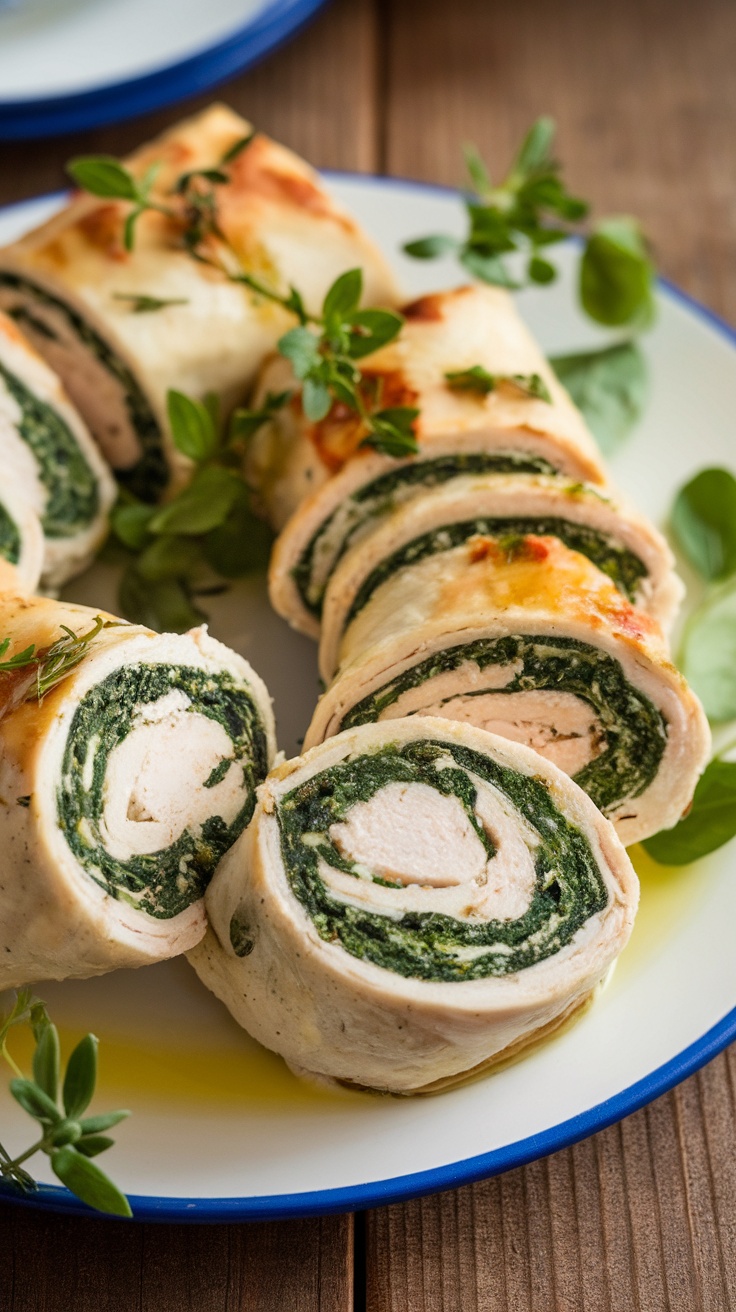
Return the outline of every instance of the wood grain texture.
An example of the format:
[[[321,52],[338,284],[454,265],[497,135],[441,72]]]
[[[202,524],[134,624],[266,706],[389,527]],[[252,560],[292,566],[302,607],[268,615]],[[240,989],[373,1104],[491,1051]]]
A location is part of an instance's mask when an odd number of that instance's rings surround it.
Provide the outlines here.
[[[0,1312],[241,1312],[333,1312],[364,1308],[373,1312],[736,1312],[736,1052],[731,1051],[644,1111],[578,1146],[496,1180],[367,1215],[365,1268],[358,1263],[359,1288],[352,1290],[352,1226],[346,1218],[241,1227],[134,1226],[42,1216],[9,1207],[0,1209]],[[460,143],[474,139],[499,169],[533,118],[548,111],[558,119],[560,152],[571,184],[603,211],[632,211],[644,221],[663,270],[718,311],[736,321],[736,77],[736,7],[731,0],[586,0],[519,0],[502,6],[485,0],[338,0],[285,50],[217,94],[320,166],[384,171],[449,183],[461,181]],[[122,152],[209,97],[132,123],[52,142],[0,146],[0,203],[63,186],[62,163],[76,152]]]
[[[352,1217],[243,1225],[179,1226],[66,1218],[0,1205],[0,1309],[9,1312],[292,1312],[352,1312]]]

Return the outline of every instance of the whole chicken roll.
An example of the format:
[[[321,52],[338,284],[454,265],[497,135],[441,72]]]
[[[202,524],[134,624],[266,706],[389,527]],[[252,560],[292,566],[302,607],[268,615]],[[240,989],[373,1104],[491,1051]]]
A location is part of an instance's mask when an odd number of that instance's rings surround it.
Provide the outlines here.
[[[14,595],[4,585],[0,598],[0,637],[10,639],[0,672],[0,829],[4,854],[0,879],[0,989],[44,979],[82,978],[120,967],[141,965],[177,955],[197,942],[205,930],[203,893],[219,860],[252,817],[256,786],[268,771],[274,752],[273,718],[267,691],[248,663],[198,628],[184,635],[157,634],[81,607]],[[23,653],[16,669],[6,664]]]
[[[203,981],[222,999],[241,1026],[297,1069],[363,1086],[407,1094],[447,1087],[550,1033],[588,1001],[629,939],[638,899],[638,879],[611,826],[573,782],[531,751],[466,724],[422,718],[354,729],[275,769],[262,787],[252,825],[224,860],[207,893],[209,933],[189,958]]]

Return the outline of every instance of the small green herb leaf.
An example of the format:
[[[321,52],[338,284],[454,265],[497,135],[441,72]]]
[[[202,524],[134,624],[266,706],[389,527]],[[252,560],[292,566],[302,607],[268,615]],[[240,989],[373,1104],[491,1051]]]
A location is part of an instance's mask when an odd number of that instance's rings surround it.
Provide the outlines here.
[[[154,312],[170,306],[176,306],[190,303],[187,298],[160,298],[142,293],[136,294],[114,293],[112,299],[129,303],[131,312],[136,314]]]
[[[98,1135],[115,1126],[130,1116],[130,1112],[126,1110],[117,1110],[113,1112],[99,1114],[85,1118],[80,1123],[80,1127],[83,1137]]]
[[[178,450],[187,457],[198,462],[203,461],[211,457],[217,447],[218,436],[210,411],[206,405],[173,389],[167,393],[167,412],[174,442]]]
[[[187,536],[194,536],[207,532],[222,522],[240,494],[242,483],[238,475],[224,468],[210,465],[204,467],[197,472],[189,485],[171,502],[161,508],[151,520],[151,529],[153,533],[181,534]]]
[[[683,672],[702,702],[709,719],[720,722],[736,718],[736,584],[730,582],[706,597],[705,601],[691,617],[685,631],[681,655]]]
[[[304,381],[302,395],[302,405],[304,413],[311,422],[317,423],[324,419],[331,409],[332,401],[332,394],[326,383],[318,379],[307,377]]]
[[[709,468],[701,471],[680,490],[672,510],[672,525],[678,544],[693,566],[709,581],[721,580],[736,572],[736,479],[727,469]]]
[[[230,437],[231,442],[240,439],[248,440],[284,406],[288,403],[292,395],[292,390],[287,390],[280,393],[268,393],[260,409],[256,410],[236,409],[231,420]]]
[[[609,456],[624,439],[642,413],[648,393],[648,378],[644,356],[635,342],[625,342],[598,350],[553,358],[549,362],[585,417],[603,453]]]
[[[274,537],[267,524],[254,516],[246,500],[235,504],[225,521],[206,536],[203,543],[204,557],[208,564],[225,579],[242,577],[256,570],[266,570]]]
[[[127,1199],[98,1166],[72,1146],[65,1146],[52,1153],[51,1164],[55,1174],[79,1199],[98,1211],[121,1217],[132,1217],[132,1211]]]
[[[67,1117],[76,1120],[87,1108],[93,1096],[97,1077],[97,1060],[98,1040],[93,1034],[87,1034],[76,1046],[69,1059],[63,1086],[63,1105]]]
[[[535,373],[528,375],[517,374],[509,375],[493,375],[482,366],[476,365],[462,370],[446,372],[444,376],[451,390],[470,391],[485,396],[497,389],[501,385],[507,385],[533,399],[539,399],[551,404],[552,399],[546,384],[539,374]]]
[[[235,141],[233,145],[221,156],[220,163],[223,165],[229,165],[252,143],[256,135],[256,131],[251,131],[249,134]]]
[[[117,199],[136,201],[139,197],[139,188],[136,181],[126,168],[112,156],[98,156],[78,157],[67,163],[67,171],[78,187],[100,198]]]
[[[132,621],[161,632],[183,633],[202,623],[207,617],[192,601],[188,589],[181,579],[162,580],[154,584],[142,578],[135,567],[131,564],[122,576],[119,587],[120,608]]]
[[[33,1073],[34,1081],[45,1094],[56,1104],[58,1093],[60,1070],[60,1049],[58,1033],[55,1025],[49,1024],[44,1026],[37,1042],[33,1058]]]
[[[281,337],[278,343],[278,349],[281,354],[290,361],[296,377],[300,379],[305,379],[312,369],[320,365],[321,359],[317,336],[308,328],[301,325],[290,330]]]
[[[672,829],[663,831],[644,841],[643,845],[653,860],[666,865],[683,865],[697,860],[727,843],[736,835],[736,763],[715,758],[708,766],[697,784],[691,808],[685,817]]]
[[[580,295],[583,308],[595,321],[608,326],[631,326],[641,329],[650,323],[654,314],[653,287],[654,270],[638,223],[630,217],[609,218],[599,223],[587,239],[580,267]]]
[[[153,582],[190,576],[202,559],[201,547],[197,539],[171,535],[162,535],[153,540],[138,558],[137,569],[142,580]]]
[[[369,420],[371,429],[360,445],[370,446],[382,453],[394,458],[400,458],[417,453],[418,446],[412,425],[420,413],[417,409],[409,407],[391,407],[372,413]]]
[[[95,1157],[108,1149],[114,1145],[114,1140],[108,1136],[98,1135],[92,1135],[79,1139],[75,1145],[78,1152],[82,1153],[85,1157]]]
[[[429,260],[434,259],[446,254],[456,252],[461,244],[458,240],[450,236],[440,234],[426,237],[406,243],[403,248],[404,252],[413,258]]]
[[[111,521],[113,531],[119,540],[131,550],[138,551],[144,547],[150,536],[149,527],[151,520],[157,511],[153,506],[141,504],[124,504],[118,503],[113,509]]]
[[[357,311],[362,293],[363,277],[361,268],[356,268],[346,272],[338,277],[333,283],[325,296],[322,308],[322,315],[324,323],[329,333],[331,321],[337,320],[339,324]]]
[[[402,316],[392,311],[372,309],[358,311],[351,316],[348,351],[351,359],[359,359],[392,342],[399,334],[404,322]]]
[[[59,1123],[63,1119],[54,1101],[34,1082],[23,1078],[16,1078],[10,1082],[10,1093],[25,1111],[35,1119],[53,1125]]]

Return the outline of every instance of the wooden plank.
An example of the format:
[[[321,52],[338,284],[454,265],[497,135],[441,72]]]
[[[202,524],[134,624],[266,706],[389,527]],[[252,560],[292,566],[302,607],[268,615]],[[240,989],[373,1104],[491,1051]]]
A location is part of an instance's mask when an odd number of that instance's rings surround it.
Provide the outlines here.
[[[220,97],[258,126],[302,154],[317,167],[375,172],[377,164],[376,74],[377,42],[372,0],[336,0],[311,25],[265,63],[208,94],[134,121],[40,143],[0,143],[0,205],[30,196],[57,190],[67,185],[63,164],[77,154],[108,153],[119,156],[177,120]]]
[[[529,125],[540,113],[551,112],[559,122],[559,149],[571,187],[595,201],[598,212],[632,212],[642,219],[663,270],[723,314],[736,319],[736,175],[731,162],[736,129],[736,9],[726,0],[708,0],[696,7],[683,0],[624,0],[615,6],[566,0],[492,6],[481,0],[453,6],[442,0],[394,0],[383,7],[385,56],[383,162],[387,171],[456,185],[462,179],[461,142],[474,140],[498,172]],[[367,1312],[685,1312],[720,1312],[736,1303],[736,1052],[731,1050],[672,1094],[585,1143],[497,1180],[370,1214],[367,1220]]]
[[[0,1308],[5,1312],[175,1312],[281,1312],[293,1307],[301,1312],[352,1312],[352,1217],[243,1225],[174,1226],[64,1217],[4,1205],[0,1209]]]

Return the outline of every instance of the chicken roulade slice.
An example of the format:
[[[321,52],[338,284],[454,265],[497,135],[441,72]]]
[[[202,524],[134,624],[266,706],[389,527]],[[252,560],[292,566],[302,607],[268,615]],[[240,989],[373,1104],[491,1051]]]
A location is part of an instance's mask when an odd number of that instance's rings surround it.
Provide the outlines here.
[[[533,752],[468,725],[430,717],[352,729],[274,770],[260,790],[253,823],[222,863],[207,893],[208,934],[189,958],[205,984],[222,999],[243,1028],[298,1070],[396,1093],[435,1092],[546,1036],[585,1005],[628,941],[638,902],[638,879],[611,825],[572,781]]]
[[[497,288],[475,286],[429,296],[402,309],[406,322],[397,341],[361,361],[362,373],[380,390],[381,406],[407,405],[420,410],[414,426],[419,453],[399,460],[363,445],[365,428],[350,411],[336,405],[324,421],[311,425],[303,415],[297,386],[285,360],[275,357],[264,366],[253,403],[257,409],[270,393],[293,389],[292,400],[258,431],[251,444],[245,471],[266,516],[281,534],[274,553],[270,584],[273,606],[298,629],[317,637],[324,589],[340,557],[386,513],[408,499],[461,474],[564,474],[568,479],[605,483],[605,474],[595,445],[581,416],[560,384],[522,321],[509,294]],[[488,393],[455,386],[445,375],[481,366],[497,383]],[[539,386],[524,390],[536,378],[548,399],[542,399]]]
[[[44,598],[23,599],[0,590],[0,637],[10,639],[2,664],[32,646],[36,660],[0,672],[0,826],[4,855],[0,889],[0,989],[44,979],[80,978],[169,958],[193,946],[205,932],[203,893],[219,860],[252,818],[256,787],[268,772],[274,753],[273,719],[267,690],[247,662],[198,628],[184,635],[158,635],[80,606],[59,604]]]
[[[362,723],[429,714],[467,721],[534,748],[571,775],[613,823],[627,845],[674,824],[688,807],[698,778],[709,756],[710,734],[701,704],[670,661],[661,629],[623,597],[611,580],[584,556],[551,537],[494,538],[480,534],[452,549],[402,568],[379,587],[344,632],[339,651],[340,671],[319,701],[306,740],[307,747]]]
[[[38,516],[43,534],[43,582],[55,588],[90,564],[107,533],[109,513],[117,495],[114,480],[82,420],[70,402],[56,376],[32,348],[11,318],[0,312],[0,465],[10,498],[26,505]]]
[[[175,188],[184,176],[204,169],[227,175],[228,181],[201,179],[200,190],[214,194],[217,228],[227,242],[227,250],[214,234],[196,252],[219,263],[228,258],[278,291],[288,293],[290,283],[299,289],[309,310],[316,313],[329,286],[342,271],[361,266],[366,303],[395,302],[394,280],[382,256],[349,214],[327,194],[317,174],[293,153],[258,133],[230,160],[227,154],[251,137],[251,126],[224,105],[214,105],[136,151],[124,163],[137,180],[157,168],[151,198],[175,214],[148,211],[136,221],[134,251],[124,248],[124,225],[133,205],[79,194],[56,216],[0,253],[0,306],[12,313],[60,377],[110,463],[133,493],[154,501],[172,480],[184,482],[190,465],[173,447],[167,425],[165,398],[170,387],[199,397],[216,392],[226,411],[243,398],[266,354],[295,319],[186,251],[187,203]]]
[[[527,535],[552,536],[584,555],[613,581],[619,592],[666,628],[670,627],[685,589],[674,571],[675,560],[665,539],[646,519],[587,484],[571,484],[557,477],[482,476],[455,479],[414,499],[385,518],[371,534],[348,552],[332,577],[322,620],[320,651],[322,677],[327,681],[334,675],[342,634],[382,585],[405,567],[440,556],[479,536],[491,537],[513,545],[513,540]]]

